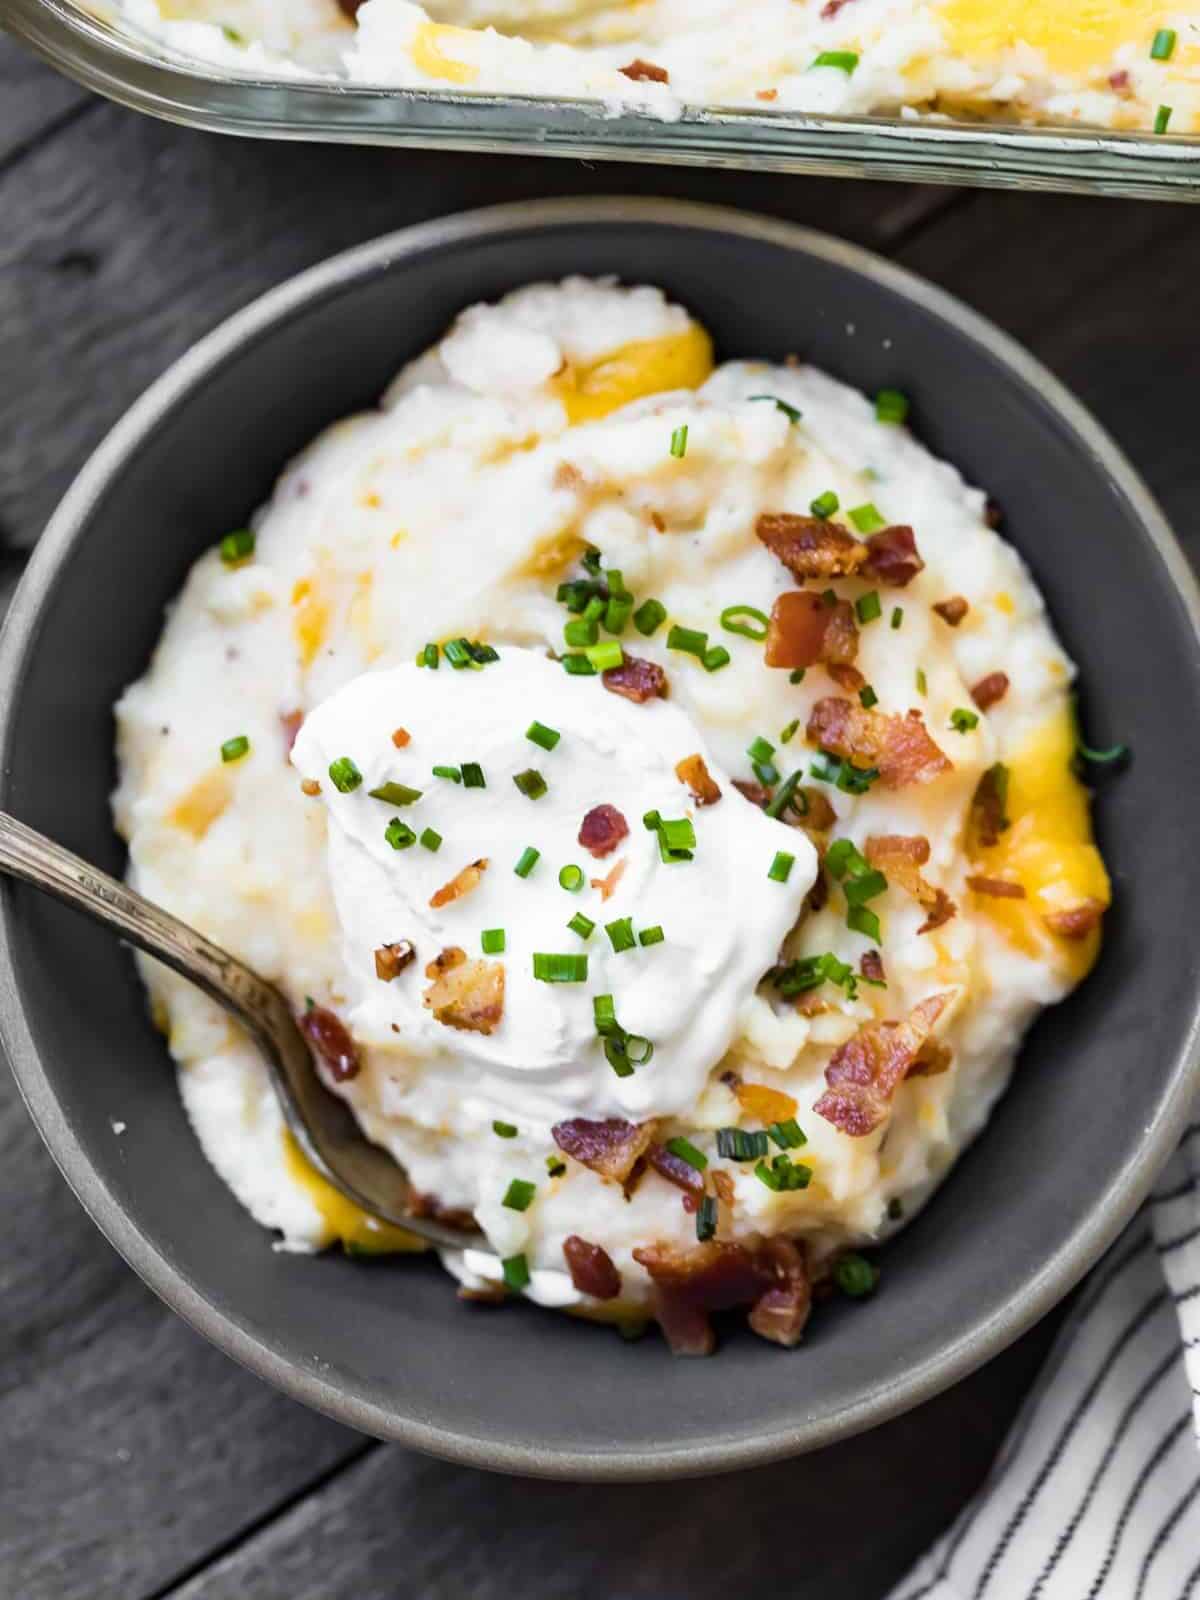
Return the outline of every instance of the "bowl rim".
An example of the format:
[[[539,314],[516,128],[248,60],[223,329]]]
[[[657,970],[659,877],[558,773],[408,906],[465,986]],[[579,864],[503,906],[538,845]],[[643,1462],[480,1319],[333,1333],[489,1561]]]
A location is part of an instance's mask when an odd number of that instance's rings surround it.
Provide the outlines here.
[[[752,1438],[715,1439],[701,1447],[551,1449],[489,1438],[405,1416],[299,1366],[210,1302],[176,1265],[146,1237],[92,1162],[47,1079],[24,1010],[14,962],[13,892],[9,879],[0,891],[0,1042],[36,1127],[69,1186],[106,1238],[149,1287],[185,1322],[259,1377],[339,1422],[462,1465],[539,1477],[592,1481],[639,1481],[706,1474],[759,1465],[813,1450],[893,1418],[939,1393],[987,1362],[1049,1311],[1089,1269],[1132,1217],[1183,1133],[1200,1079],[1200,997],[1159,1113],[1141,1129],[1134,1155],[1113,1185],[1007,1306],[922,1361],[897,1382],[880,1382],[832,1412],[769,1428]],[[0,635],[0,803],[7,803],[12,761],[13,718],[42,616],[94,507],[112,479],[174,405],[249,339],[325,295],[427,251],[512,231],[635,222],[714,231],[813,255],[902,295],[977,344],[1052,407],[1131,506],[1181,600],[1200,659],[1200,586],[1156,501],[1115,443],[1058,379],[1018,343],[952,295],[865,248],[792,223],[723,207],[663,198],[614,198],[523,201],[486,207],[409,226],[345,250],[283,282],[217,325],[156,379],[109,431],[67,490],[31,556]]]

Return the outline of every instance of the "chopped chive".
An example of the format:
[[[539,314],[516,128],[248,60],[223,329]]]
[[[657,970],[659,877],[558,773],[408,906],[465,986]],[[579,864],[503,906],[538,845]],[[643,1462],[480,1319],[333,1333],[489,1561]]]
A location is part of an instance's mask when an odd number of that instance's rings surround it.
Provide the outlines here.
[[[605,925],[605,930],[610,940],[614,953],[622,953],[630,949],[634,948],[636,941],[630,917],[623,917]]]
[[[789,674],[789,683],[793,685],[797,685],[804,681],[807,668],[800,667],[792,670]]]
[[[879,770],[875,768],[860,769],[822,749],[817,760],[810,764],[809,772],[811,776],[821,781],[833,784],[842,792],[855,795],[865,794],[879,777]]]
[[[696,839],[694,825],[689,818],[681,819],[660,819],[658,826],[660,840],[669,851],[688,851],[696,849]]]
[[[862,1298],[872,1293],[876,1287],[880,1276],[879,1269],[860,1254],[847,1251],[836,1263],[833,1274],[835,1282],[841,1292],[852,1298]]]
[[[581,557],[582,563],[587,570],[595,576],[599,575],[601,569],[602,553],[597,547],[588,546]]]
[[[419,837],[419,843],[430,852],[436,853],[442,844],[442,836],[433,829],[426,827]]]
[[[596,586],[588,580],[573,580],[559,584],[556,594],[557,603],[564,604],[571,613],[577,615],[583,613],[595,595]]]
[[[663,928],[659,924],[638,931],[638,941],[641,946],[648,947],[664,942],[665,936]]]
[[[703,660],[708,647],[706,632],[673,625],[669,631],[666,642],[668,648],[695,656]]]
[[[226,764],[234,762],[244,757],[250,751],[250,742],[248,737],[244,735],[238,735],[224,742],[220,747],[221,761]]]
[[[598,669],[585,653],[567,653],[562,658],[562,664],[566,672],[571,675],[596,675]]]
[[[581,913],[576,913],[568,922],[567,927],[585,941],[590,938],[595,928],[595,922]]]
[[[623,575],[620,569],[610,568],[605,575],[606,582],[610,597],[624,600],[627,599],[631,600],[632,596],[624,582]]]
[[[513,776],[514,783],[520,792],[531,800],[537,801],[548,792],[548,785],[544,777],[537,769],[529,768]]]
[[[729,664],[731,660],[730,652],[721,644],[708,649],[705,653],[703,659],[703,664],[706,670],[711,673],[721,669]]]
[[[536,980],[551,983],[567,983],[586,982],[588,975],[588,958],[586,954],[562,954],[535,952],[532,957],[533,976]]]
[[[878,702],[878,697],[872,686],[866,685],[859,690],[859,696],[860,702],[864,709],[872,709]]]
[[[776,819],[781,819],[786,809],[792,802],[803,775],[802,769],[796,769],[777,789],[765,808],[765,814]]]
[[[850,51],[838,51],[824,51],[817,55],[812,64],[813,68],[820,67],[833,68],[844,72],[849,75],[855,70],[859,60],[858,54]]]
[[[727,1127],[718,1130],[716,1134],[717,1154],[723,1158],[739,1161],[756,1160],[768,1154],[768,1138],[765,1132],[750,1132],[736,1127]]]
[[[855,603],[855,609],[860,623],[865,624],[878,619],[882,613],[882,607],[878,591],[872,590],[859,597]]]
[[[1156,111],[1153,130],[1156,135],[1166,134],[1174,108],[1166,105],[1160,105]]]
[[[534,1199],[537,1185],[530,1181],[521,1179],[512,1179],[502,1200],[503,1207],[520,1212],[526,1211]]]
[[[500,660],[499,652],[493,646],[477,641],[470,641],[468,645],[474,664],[481,668],[485,665]]]
[[[645,1037],[637,1035],[625,1035],[624,1040],[625,1054],[634,1065],[643,1065],[649,1062],[654,1053],[654,1045]]]
[[[747,753],[753,762],[768,762],[775,753],[775,746],[761,736],[756,736],[752,742],[747,748]]]
[[[561,737],[560,732],[534,720],[526,731],[525,737],[529,740],[545,750],[550,751],[555,748]]]
[[[489,929],[481,931],[481,948],[484,954],[494,955],[504,953],[506,948],[506,934],[503,928]]]
[[[558,1156],[550,1155],[545,1158],[546,1170],[550,1177],[554,1178],[562,1176],[566,1171],[566,1163]]]
[[[855,905],[848,910],[846,924],[849,929],[864,935],[877,944],[881,943],[881,928],[878,915],[868,907],[863,905]]]
[[[464,762],[461,766],[462,783],[465,788],[486,788],[486,780],[481,766],[474,762]]]
[[[582,868],[575,864],[569,864],[562,867],[558,876],[559,885],[565,890],[571,893],[577,893],[582,889],[585,879],[585,875]]]
[[[916,690],[923,696],[927,695],[928,689],[927,677],[923,668],[918,668],[915,677]]]
[[[437,671],[440,663],[440,653],[438,643],[429,641],[423,648],[418,657],[418,664]]]
[[[784,883],[788,880],[794,863],[794,856],[785,852],[777,852],[768,872],[768,878],[773,881]]]
[[[457,670],[462,670],[470,666],[472,662],[472,655],[468,642],[463,638],[447,641],[442,647],[444,655],[452,667]]]
[[[903,619],[903,608],[900,606],[895,606],[891,614],[890,625],[893,630],[898,630],[901,626]]]
[[[861,905],[885,892],[887,888],[887,880],[882,872],[868,867],[867,870],[845,879],[843,887],[848,904],[852,906]]]
[[[595,1029],[598,1035],[604,1036],[614,1033],[618,1027],[616,1020],[614,997],[609,994],[593,996],[593,1009]]]
[[[353,760],[348,757],[338,757],[329,765],[328,774],[335,788],[342,793],[350,793],[362,784],[362,775]]]
[[[398,850],[410,848],[417,840],[416,832],[399,818],[395,817],[389,821],[384,834],[385,840],[393,849]]]
[[[242,528],[226,534],[220,541],[219,552],[221,561],[228,566],[235,566],[248,559],[255,553],[256,537],[254,531],[248,528]]]
[[[617,639],[604,641],[589,647],[585,652],[586,658],[598,673],[620,667],[624,659],[622,646]]]
[[[812,1169],[804,1164],[791,1162],[785,1153],[772,1158],[769,1166],[765,1159],[759,1161],[755,1168],[755,1174],[772,1192],[783,1192],[806,1189],[811,1181]]]
[[[703,1242],[710,1240],[715,1236],[718,1220],[718,1209],[716,1197],[706,1194],[702,1199],[696,1213],[696,1236],[698,1241]]]
[[[432,775],[437,778],[456,783],[462,783],[462,774],[460,769],[452,766],[441,765],[432,767]]]
[[[421,799],[422,791],[400,783],[389,781],[368,792],[369,796],[392,805],[410,805]]]
[[[868,502],[857,507],[849,509],[847,514],[857,531],[864,534],[870,534],[878,531],[888,525],[873,503]]]
[[[497,1136],[507,1139],[515,1138],[519,1132],[516,1126],[505,1121],[494,1120],[492,1124],[493,1131]]]
[[[908,416],[910,403],[908,398],[902,391],[886,388],[877,392],[875,399],[875,412],[877,420],[884,423],[895,424],[903,423]]]
[[[513,1292],[522,1292],[530,1283],[530,1272],[526,1255],[523,1253],[503,1259],[501,1263],[505,1285]]]
[[[789,1118],[770,1125],[767,1131],[771,1139],[782,1150],[801,1147],[807,1143],[807,1139],[794,1118]]]
[[[780,774],[774,763],[769,762],[752,762],[752,769],[757,779],[764,787],[773,788],[780,780]]]
[[[627,1037],[621,1029],[603,1038],[603,1046],[605,1057],[617,1077],[624,1078],[633,1075],[635,1068],[628,1055]]]
[[[703,1172],[708,1166],[708,1157],[686,1138],[681,1135],[665,1141],[665,1147],[669,1152],[685,1162],[696,1171]]]
[[[1161,28],[1155,33],[1150,50],[1151,59],[1163,61],[1169,60],[1173,55],[1177,40],[1177,35],[1175,30],[1167,28]]]
[[[802,418],[800,410],[784,401],[777,396],[770,394],[757,394],[747,398],[753,402],[760,402],[764,401],[773,403],[777,409],[785,415],[792,424],[798,423]]]
[[[564,642],[572,648],[583,648],[596,644],[598,638],[599,626],[597,621],[584,618],[573,618],[565,623],[563,628]]]
[[[653,598],[645,601],[633,612],[633,622],[638,631],[648,638],[655,633],[667,616],[667,610],[658,600]]]
[[[604,630],[613,635],[621,635],[633,611],[633,598],[612,596],[608,601],[603,620]]]
[[[950,714],[950,725],[953,730],[963,734],[977,727],[980,718],[977,713],[966,708],[954,708]]]
[[[836,493],[831,490],[822,493],[810,502],[810,510],[811,514],[822,520],[828,519],[839,509],[840,501]]]
[[[848,963],[842,961],[830,951],[824,954],[802,957],[772,970],[768,975],[781,997],[792,998],[820,987],[827,980],[844,989],[849,999],[857,998],[858,977]]]
[[[1081,742],[1076,745],[1076,756],[1083,761],[1099,765],[1110,765],[1124,760],[1130,753],[1128,745],[1119,744],[1103,749],[1092,749]]]
[[[514,868],[515,874],[523,879],[529,876],[540,857],[540,853],[535,847],[525,847]]]
[[[590,623],[598,623],[606,612],[607,602],[606,598],[601,595],[594,595],[588,601],[582,612],[583,620]]]
[[[662,819],[660,814],[656,809],[645,812],[642,819],[643,825],[648,831],[657,832],[661,825]]]
[[[781,731],[780,740],[782,744],[787,744],[794,736],[799,727],[799,719],[794,719]]]
[[[769,616],[761,610],[748,604],[736,604],[725,608],[720,614],[720,624],[725,630],[760,642],[766,638],[769,626]]]
[[[670,453],[673,458],[682,459],[686,454],[688,438],[688,424],[682,424],[672,432],[670,444]]]

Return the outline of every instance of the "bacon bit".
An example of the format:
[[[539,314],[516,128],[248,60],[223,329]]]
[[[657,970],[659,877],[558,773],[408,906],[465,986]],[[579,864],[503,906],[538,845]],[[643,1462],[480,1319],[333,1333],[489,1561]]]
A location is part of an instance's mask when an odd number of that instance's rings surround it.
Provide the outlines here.
[[[790,1095],[761,1084],[741,1083],[733,1089],[741,1108],[747,1117],[766,1124],[787,1120],[795,1116],[798,1108],[796,1100]]]
[[[287,713],[281,714],[280,719],[284,742],[285,754],[290,756],[296,738],[305,719],[305,713],[301,710],[296,710]]]
[[[501,962],[478,959],[458,962],[434,981],[423,997],[425,1007],[432,1011],[437,1021],[456,1029],[490,1035],[503,1017],[506,967]]]
[[[986,712],[994,705],[1004,698],[1010,686],[1010,681],[1006,673],[998,671],[985,676],[971,690],[971,696],[979,710]]]
[[[826,795],[814,787],[803,786],[796,793],[796,798],[803,800],[804,806],[798,819],[801,826],[807,831],[821,833],[828,832],[837,822],[837,815]]]
[[[629,834],[629,826],[623,814],[611,804],[604,803],[588,811],[582,821],[578,836],[578,843],[594,857],[600,859],[610,854]]]
[[[968,886],[973,892],[986,896],[1000,898],[1021,899],[1026,898],[1026,890],[1024,886],[1010,880],[984,876],[968,875],[965,880]]]
[[[628,1176],[622,1185],[623,1195],[626,1201],[630,1199],[640,1184],[648,1165],[647,1157],[643,1155],[638,1157]]]
[[[974,819],[980,845],[987,848],[997,844],[1001,834],[1010,825],[1005,814],[1004,802],[995,767],[991,767],[982,775],[972,799],[971,810]]]
[[[713,1188],[719,1200],[727,1206],[733,1206],[735,1199],[735,1190],[733,1180],[729,1173],[719,1170],[714,1170],[711,1174]]]
[[[425,975],[429,978],[435,980],[465,963],[467,959],[466,952],[459,947],[451,946],[442,950],[425,968]]]
[[[653,63],[644,60],[638,57],[626,66],[617,70],[632,81],[650,81],[665,84],[669,82],[669,74],[667,70]]]
[[[704,1176],[697,1169],[662,1145],[656,1144],[650,1150],[648,1156],[649,1164],[665,1179],[686,1193],[702,1195],[704,1191]]]
[[[908,525],[890,525],[867,539],[868,557],[863,568],[864,574],[872,576],[885,586],[905,587],[925,566],[917,550],[913,529]]]
[[[656,697],[665,698],[667,694],[667,678],[664,669],[657,664],[638,657],[626,654],[620,666],[605,670],[602,674],[602,680],[605,688],[637,703],[644,703]]]
[[[722,792],[712,777],[702,756],[698,753],[686,757],[677,764],[675,770],[677,777],[687,786],[698,806],[707,806],[717,803],[721,798]]]
[[[750,1329],[762,1337],[787,1348],[795,1347],[800,1341],[811,1311],[812,1287],[804,1247],[782,1238],[767,1240],[759,1249],[759,1264],[771,1265],[776,1281],[755,1302],[748,1319]]]
[[[846,664],[834,662],[827,666],[828,673],[832,680],[840,687],[852,692],[856,692],[865,686],[866,680],[862,673],[852,666]]]
[[[734,778],[732,782],[735,789],[739,792],[752,804],[760,808],[765,807],[770,798],[770,791],[757,781]]]
[[[920,712],[912,709],[903,717],[867,709],[839,697],[826,697],[814,704],[805,732],[809,741],[861,768],[877,767],[884,787],[899,788],[911,783],[927,783],[954,766],[928,734]]]
[[[869,553],[866,545],[852,536],[842,527],[825,519],[788,513],[763,513],[756,519],[755,535],[799,581],[851,576],[865,564]]]
[[[553,1126],[551,1132],[556,1145],[563,1151],[604,1178],[623,1183],[629,1178],[636,1164],[648,1151],[655,1138],[656,1124],[653,1119],[637,1125],[621,1119],[592,1120],[584,1119],[569,1119]]]
[[[627,860],[623,858],[613,866],[610,872],[605,878],[589,880],[591,887],[601,893],[602,902],[606,902],[614,893],[627,866]]]
[[[582,487],[584,480],[583,474],[578,467],[568,461],[560,461],[556,467],[552,480],[552,486],[556,489],[561,489],[575,491]]]
[[[664,1242],[634,1249],[634,1259],[647,1270],[655,1286],[655,1313],[674,1355],[709,1355],[716,1344],[708,1313],[756,1301],[773,1285],[773,1276],[744,1246],[712,1240],[686,1249]]]
[[[773,605],[764,648],[764,661],[767,666],[796,669],[821,663],[850,664],[857,655],[858,631],[853,609],[849,602],[840,601],[830,608],[819,594],[805,590],[789,590],[778,596]]]
[[[476,1220],[472,1212],[463,1208],[447,1206],[436,1196],[415,1190],[411,1192],[408,1209],[414,1217],[425,1217],[442,1222],[453,1228],[469,1231],[477,1226]]]
[[[756,98],[765,102],[771,102],[777,99],[778,95],[778,90],[773,88],[764,90],[756,91]]]
[[[860,959],[860,972],[864,978],[877,983],[886,983],[886,978],[884,966],[880,952],[873,949],[864,952]]]
[[[411,736],[407,730],[401,727],[394,730],[391,736],[391,742],[397,748],[404,748],[408,746],[411,741]]]
[[[821,20],[831,20],[842,10],[845,5],[849,4],[851,0],[827,0],[820,13]]]
[[[999,502],[990,496],[986,499],[983,519],[986,525],[993,530],[997,530],[1003,526],[1004,520],[1004,512]]]
[[[361,1064],[357,1045],[341,1019],[331,1009],[310,1003],[299,1020],[299,1027],[335,1082],[344,1082],[355,1077],[360,1070]]]
[[[321,786],[319,781],[312,779],[302,779],[300,786],[301,792],[307,796],[312,797],[321,793]]]
[[[1124,93],[1128,91],[1130,86],[1130,75],[1127,69],[1120,69],[1109,74],[1108,81],[1110,88],[1117,93]]]
[[[650,511],[650,522],[657,532],[661,533],[665,532],[667,524],[665,520],[659,512],[655,511]]]
[[[1043,915],[1043,920],[1048,929],[1056,935],[1071,940],[1082,940],[1098,926],[1106,907],[1103,901],[1089,897],[1076,906]]]
[[[969,611],[969,604],[963,596],[953,596],[944,601],[934,604],[932,608],[950,627],[958,627]]]
[[[488,858],[480,858],[464,868],[436,892],[429,901],[430,907],[437,909],[463,898],[477,888],[489,864]]]
[[[416,960],[416,949],[410,940],[400,940],[377,948],[374,952],[374,960],[376,976],[380,981],[390,982]]]
[[[338,7],[349,20],[354,21],[361,6],[366,0],[337,0]],[[298,485],[297,494],[307,493],[307,484]]]
[[[824,1070],[827,1088],[815,1104],[814,1110],[842,1132],[852,1137],[864,1137],[880,1125],[888,1116],[894,1096],[902,1081],[917,1069],[935,1024],[951,998],[948,992],[922,1000],[904,1021],[866,1022],[853,1037],[836,1050]]]
[[[929,861],[930,851],[929,841],[923,836],[884,835],[868,837],[865,846],[865,854],[870,864],[915,898],[928,914],[917,933],[922,934],[932,931],[948,922],[956,913],[956,907],[945,891],[928,883],[918,869]]]
[[[610,1256],[602,1247],[586,1241],[573,1233],[563,1241],[563,1254],[574,1286],[580,1292],[600,1300],[611,1300],[621,1293],[621,1277]]]
[[[457,1290],[457,1298],[463,1302],[491,1306],[496,1306],[506,1303],[509,1297],[507,1289],[498,1283],[471,1287],[460,1285]]]

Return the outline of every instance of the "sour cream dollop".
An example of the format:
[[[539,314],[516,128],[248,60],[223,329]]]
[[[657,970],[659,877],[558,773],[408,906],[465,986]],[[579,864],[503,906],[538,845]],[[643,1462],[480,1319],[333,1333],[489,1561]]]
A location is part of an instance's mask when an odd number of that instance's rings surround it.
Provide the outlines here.
[[[349,984],[346,1020],[360,1042],[455,1065],[481,1109],[546,1123],[571,1115],[671,1116],[694,1105],[710,1072],[733,1043],[740,1012],[795,924],[816,873],[816,854],[804,834],[770,818],[738,793],[685,713],[662,699],[638,705],[530,650],[510,647],[481,671],[400,667],[360,675],[308,715],[291,756],[304,778],[318,782],[328,815],[328,861]],[[503,1017],[489,1034],[447,1026],[425,1006],[425,965],[450,946],[482,960],[482,934],[503,929],[505,980]],[[597,1035],[593,1002],[611,994],[620,1028],[653,1042],[653,1059],[627,1077],[616,1076]],[[629,832],[600,860],[578,842],[584,816],[602,804],[620,812]],[[651,812],[693,823],[696,847],[690,860],[664,860],[659,837],[642,819]],[[699,753],[722,792],[719,802],[700,807],[675,771],[679,761]],[[586,980],[548,983],[534,977],[534,954],[587,955]],[[400,940],[411,940],[419,958],[390,982],[375,975],[375,949]],[[439,908],[430,902],[463,868],[487,861],[476,888]],[[347,793],[334,786],[328,768],[344,757],[353,762],[363,781]],[[482,768],[484,788],[432,775],[434,766],[461,770],[465,762]],[[386,783],[421,791],[418,799],[400,807],[371,796]],[[398,849],[388,839],[389,823],[396,816],[419,840]],[[532,769],[545,781],[545,792],[532,799],[515,780]],[[528,736],[535,721],[559,736],[548,750]],[[779,852],[794,858],[785,882],[768,875]],[[561,870],[580,867],[584,886],[573,893],[560,882]],[[595,925],[586,939],[567,925],[577,913]],[[514,870],[529,848],[539,855],[527,877]],[[636,935],[661,926],[662,941],[643,946]],[[428,829],[441,837],[435,850],[418,842]],[[626,918],[636,942],[619,950]]]

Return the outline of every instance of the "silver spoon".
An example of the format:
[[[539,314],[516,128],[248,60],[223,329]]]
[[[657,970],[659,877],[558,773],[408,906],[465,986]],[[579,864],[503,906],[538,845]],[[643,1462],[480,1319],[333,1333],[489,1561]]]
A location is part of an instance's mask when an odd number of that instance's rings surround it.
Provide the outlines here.
[[[407,1176],[386,1151],[367,1140],[346,1104],[320,1082],[309,1047],[282,992],[188,925],[11,816],[0,811],[0,870],[52,895],[94,919],[188,979],[235,1016],[262,1048],[288,1126],[309,1160],[344,1196],[368,1213],[442,1246],[488,1248],[481,1234],[412,1213],[413,1191]]]

